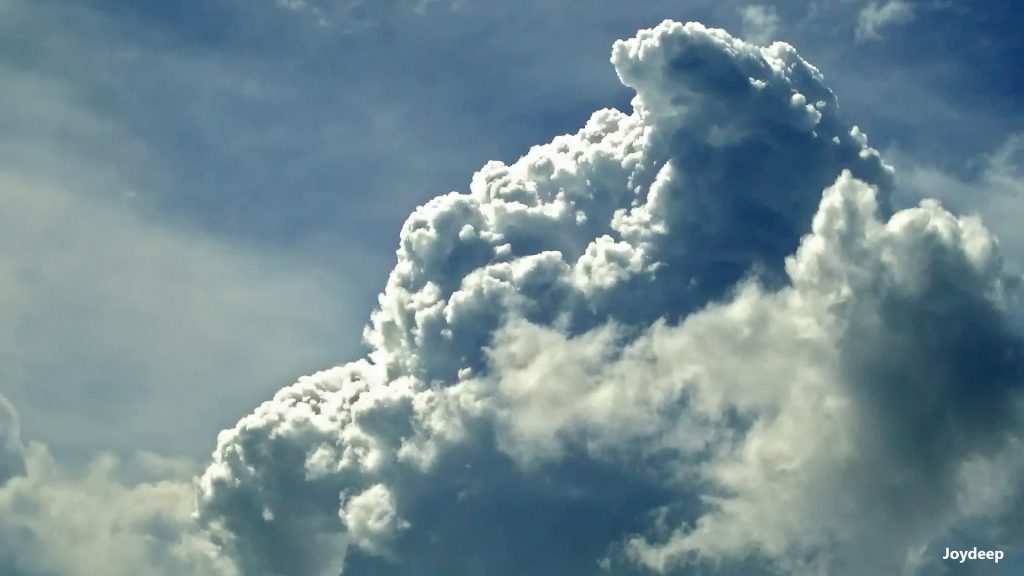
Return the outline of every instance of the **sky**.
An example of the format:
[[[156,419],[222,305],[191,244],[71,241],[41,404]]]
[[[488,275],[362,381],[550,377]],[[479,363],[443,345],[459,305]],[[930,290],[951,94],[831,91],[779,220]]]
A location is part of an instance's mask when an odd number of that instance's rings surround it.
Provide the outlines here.
[[[1024,573],[1024,317],[1017,292],[1024,265],[1024,143],[1023,12],[1014,2],[959,3],[942,0],[667,1],[471,0],[0,0],[0,539],[0,574],[15,576],[135,575],[276,576],[520,574],[901,575]],[[946,546],[1002,548],[1010,557],[1001,564],[941,562]]]

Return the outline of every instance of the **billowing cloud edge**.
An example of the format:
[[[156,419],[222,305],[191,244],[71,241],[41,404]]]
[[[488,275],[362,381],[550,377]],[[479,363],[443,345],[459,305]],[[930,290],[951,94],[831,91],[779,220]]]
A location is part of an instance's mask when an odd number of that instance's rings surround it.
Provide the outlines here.
[[[150,453],[140,453],[127,460],[106,453],[91,460],[82,471],[61,464],[44,444],[21,442],[17,411],[1,394],[0,397],[0,471],[7,473],[0,478],[0,573],[12,576],[37,576],[103,574],[112,576],[201,574],[207,576],[238,576],[235,566],[193,521],[195,497],[190,465]],[[127,483],[123,477],[130,468],[140,480]]]
[[[912,573],[936,567],[928,547],[962,532],[1009,547],[1008,525],[1021,504],[1021,345],[1006,318],[1016,281],[1003,272],[997,242],[976,218],[953,216],[933,200],[894,214],[888,205],[892,174],[858,129],[843,124],[821,74],[784,43],[759,48],[700,25],[668,22],[615,45],[611,59],[622,82],[637,91],[632,113],[599,110],[581,131],[535,148],[512,166],[492,161],[474,176],[469,193],[443,195],[417,210],[403,226],[397,262],[364,337],[373,351],[367,359],[302,378],[220,435],[212,463],[198,481],[198,521],[245,575],[504,573],[677,573],[698,565],[708,574]],[[4,436],[5,458],[15,463],[2,491],[16,489],[35,477],[28,452],[11,431]]]

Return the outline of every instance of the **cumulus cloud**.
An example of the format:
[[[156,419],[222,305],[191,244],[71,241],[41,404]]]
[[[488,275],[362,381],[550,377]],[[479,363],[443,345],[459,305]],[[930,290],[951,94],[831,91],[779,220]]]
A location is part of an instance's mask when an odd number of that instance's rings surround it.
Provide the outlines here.
[[[221,435],[211,464],[199,481],[198,520],[247,575],[632,574],[860,575],[936,573],[937,543],[965,532],[1003,544],[1021,500],[1023,345],[1007,319],[1017,280],[1004,272],[996,240],[976,217],[956,217],[932,199],[895,213],[890,206],[892,173],[858,128],[843,123],[821,74],[784,42],[761,48],[701,25],[667,22],[614,45],[611,60],[622,83],[636,91],[632,113],[598,110],[580,131],[534,148],[512,165],[492,161],[474,175],[468,192],[437,197],[410,216],[402,230],[396,264],[365,333],[369,358],[299,379]]]
[[[341,515],[343,523],[354,544],[372,552],[379,552],[386,549],[388,543],[400,531],[409,528],[408,522],[396,518],[394,499],[388,488],[382,484],[376,484],[355,496],[347,499],[343,496]]]
[[[915,162],[904,154],[895,151],[890,154],[900,165],[900,197],[905,201],[912,201],[916,198],[935,197],[952,208],[978,214],[999,238],[1001,250],[1009,267],[1019,272],[1024,269],[1024,232],[1019,225],[1024,215],[1024,134],[1013,134],[986,155],[971,160],[953,171],[935,166]]]
[[[881,4],[873,1],[861,10],[858,16],[855,32],[856,39],[861,42],[882,39],[881,33],[884,29],[907,23],[914,19],[914,10],[912,5],[903,0],[889,0]]]
[[[192,519],[194,496],[192,481],[182,475],[179,464],[148,454],[140,454],[133,463],[122,463],[112,456],[98,457],[83,473],[68,471],[58,464],[44,445],[33,443],[21,445],[15,409],[0,395],[0,428],[4,450],[0,459],[0,505],[0,573],[10,576],[93,576],[99,574],[115,576],[153,576],[189,574],[208,576],[237,576],[237,571],[195,525]],[[162,479],[126,484],[118,479],[127,464],[133,464],[142,474]]]

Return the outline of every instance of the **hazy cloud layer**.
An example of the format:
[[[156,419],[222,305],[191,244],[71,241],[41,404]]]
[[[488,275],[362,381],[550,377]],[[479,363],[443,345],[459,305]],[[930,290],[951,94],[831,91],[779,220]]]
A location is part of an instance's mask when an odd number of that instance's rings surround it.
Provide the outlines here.
[[[246,575],[391,575],[668,573],[748,574],[919,574],[939,571],[934,545],[959,535],[1010,547],[1009,529],[1020,504],[1022,347],[1006,319],[1017,280],[1004,273],[996,242],[977,218],[953,216],[933,200],[894,214],[889,206],[891,172],[858,129],[844,125],[820,74],[784,43],[760,48],[697,24],[666,23],[615,45],[611,59],[622,82],[636,91],[632,113],[599,110],[581,131],[534,148],[512,166],[493,161],[475,174],[468,193],[440,196],[410,215],[402,231],[397,262],[364,337],[373,349],[368,359],[302,378],[220,436],[213,462],[200,480],[199,518]]]
[[[19,409],[26,438],[47,443],[56,453],[149,450],[199,457],[209,454],[216,433],[277,388],[277,379],[359,353],[358,335],[347,336],[341,326],[354,319],[341,281],[322,272],[298,253],[239,245],[215,233],[183,225],[155,209],[149,184],[163,177],[152,151],[117,119],[94,109],[72,81],[0,65],[0,79],[5,87],[0,103],[13,112],[0,119],[0,262],[0,358],[4,368],[0,388]],[[187,416],[191,426],[182,430],[181,421]]]
[[[20,177],[19,170],[0,163],[0,199],[7,208],[0,217],[0,360],[5,365],[3,388],[21,410],[31,438],[76,449],[155,450],[197,457],[211,448],[213,435],[232,420],[232,413],[256,404],[256,399],[272,390],[272,379],[353,352],[354,344],[330,340],[335,324],[345,320],[344,294],[329,291],[331,284],[308,267],[287,261],[285,255],[236,249],[216,239],[171,226],[133,210],[130,198],[120,203],[97,198],[93,188],[68,187],[35,175]],[[327,308],[316,313],[298,304],[318,301]],[[189,430],[180,429],[183,416],[191,422]]]

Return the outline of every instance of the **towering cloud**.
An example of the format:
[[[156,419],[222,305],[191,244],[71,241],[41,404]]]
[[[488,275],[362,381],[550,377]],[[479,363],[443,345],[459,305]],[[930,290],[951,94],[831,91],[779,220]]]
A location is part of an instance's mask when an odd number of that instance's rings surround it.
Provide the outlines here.
[[[622,82],[636,91],[632,113],[599,110],[579,132],[536,147],[513,165],[491,162],[474,175],[469,192],[442,195],[414,212],[402,230],[397,262],[365,333],[370,358],[299,379],[220,436],[213,462],[200,480],[199,519],[249,576],[534,574],[538,575],[633,574],[916,574],[940,558],[930,547],[964,532],[1006,545],[1000,522],[1020,503],[1022,346],[1007,320],[1015,281],[1003,273],[996,242],[977,219],[954,217],[933,201],[893,214],[888,204],[892,174],[858,129],[844,125],[819,72],[785,43],[759,48],[697,24],[665,23],[615,45],[611,59]]]

